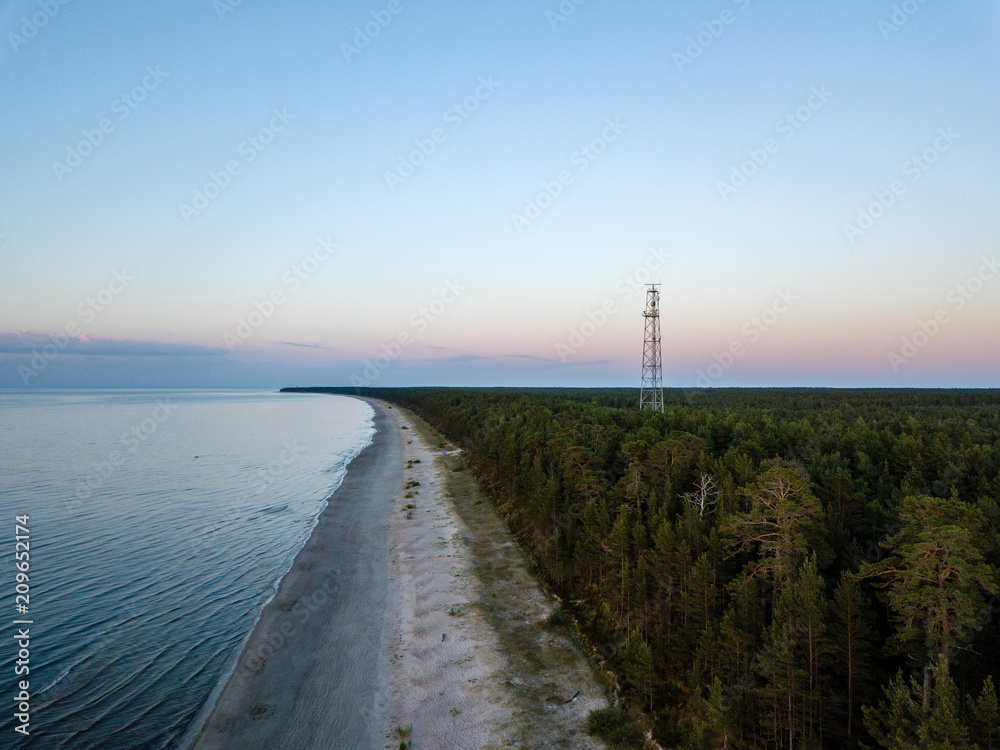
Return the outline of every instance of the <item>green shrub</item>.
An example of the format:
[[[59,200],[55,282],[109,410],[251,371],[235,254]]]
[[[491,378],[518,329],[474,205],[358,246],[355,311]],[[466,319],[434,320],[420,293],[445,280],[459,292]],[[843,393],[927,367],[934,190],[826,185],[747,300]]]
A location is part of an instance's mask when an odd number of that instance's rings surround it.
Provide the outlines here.
[[[555,608],[544,621],[544,626],[550,629],[571,628],[572,622],[568,615],[559,608]]]
[[[608,745],[609,750],[641,750],[644,743],[643,736],[638,728],[621,709],[615,706],[594,710],[589,713],[586,725],[586,732],[601,739]]]

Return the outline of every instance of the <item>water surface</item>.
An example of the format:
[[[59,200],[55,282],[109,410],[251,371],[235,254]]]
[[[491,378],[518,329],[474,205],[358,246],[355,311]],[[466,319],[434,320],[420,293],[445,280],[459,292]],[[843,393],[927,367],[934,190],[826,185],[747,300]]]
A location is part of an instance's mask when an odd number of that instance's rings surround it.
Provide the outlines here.
[[[0,530],[0,559],[12,561],[15,513],[31,515],[32,736],[17,747],[55,749],[173,748],[211,689],[307,537],[329,494],[338,486],[348,463],[372,436],[372,409],[359,400],[333,396],[245,391],[65,390],[57,391],[0,391]],[[14,696],[13,647],[0,648],[0,688],[5,696]],[[0,566],[10,618],[3,612],[7,633],[13,616],[13,565]],[[14,734],[9,710],[0,715],[4,747]]]

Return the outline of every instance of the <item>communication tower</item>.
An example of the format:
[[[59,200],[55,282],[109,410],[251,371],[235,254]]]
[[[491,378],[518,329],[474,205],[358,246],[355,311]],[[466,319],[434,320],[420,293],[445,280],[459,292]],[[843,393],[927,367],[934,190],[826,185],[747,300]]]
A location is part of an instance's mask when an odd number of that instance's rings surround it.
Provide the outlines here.
[[[663,412],[662,365],[662,356],[659,305],[659,284],[647,284],[646,308],[643,314],[645,322],[645,335],[640,396],[640,409],[649,408]]]

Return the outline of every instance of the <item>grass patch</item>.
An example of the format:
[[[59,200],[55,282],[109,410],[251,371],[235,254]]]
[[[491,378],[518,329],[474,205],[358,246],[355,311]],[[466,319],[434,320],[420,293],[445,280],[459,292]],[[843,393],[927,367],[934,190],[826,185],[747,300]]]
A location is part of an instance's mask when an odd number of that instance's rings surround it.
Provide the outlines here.
[[[405,492],[404,498],[413,498],[416,494],[420,494],[416,491],[411,491],[406,493]]]
[[[555,630],[560,629],[571,629],[572,623],[568,615],[561,609],[556,607],[544,621],[544,626],[549,629]]]
[[[408,489],[412,487],[419,486],[421,484],[417,481],[411,480],[406,483],[405,488]]]
[[[410,740],[412,736],[412,725],[408,725],[407,727],[397,726],[394,733],[396,738],[400,740],[399,746],[399,750],[409,750],[411,746]]]
[[[514,729],[518,747],[554,747],[556,739],[572,735],[579,739],[584,731],[584,710],[554,717],[548,708],[556,697],[558,702],[569,700],[584,681],[595,679],[576,641],[575,632],[566,613],[554,614],[548,605],[541,611],[529,606],[520,609],[515,605],[522,600],[530,601],[541,594],[539,584],[530,573],[530,564],[487,497],[481,493],[469,465],[460,455],[453,454],[433,459],[444,475],[439,489],[460,518],[462,540],[468,547],[475,592],[471,602],[445,609],[453,617],[480,612],[499,637],[499,646],[519,678],[504,689],[516,708],[517,725]],[[453,447],[441,435],[417,416],[400,409],[412,421],[412,431],[429,445]],[[445,549],[449,544],[443,540],[436,545]],[[569,625],[563,628],[562,617],[566,617]],[[408,467],[419,461],[409,460]]]
[[[594,710],[589,713],[586,725],[587,733],[604,741],[610,750],[642,750],[644,743],[644,737],[638,728],[619,707],[613,706],[607,708]]]

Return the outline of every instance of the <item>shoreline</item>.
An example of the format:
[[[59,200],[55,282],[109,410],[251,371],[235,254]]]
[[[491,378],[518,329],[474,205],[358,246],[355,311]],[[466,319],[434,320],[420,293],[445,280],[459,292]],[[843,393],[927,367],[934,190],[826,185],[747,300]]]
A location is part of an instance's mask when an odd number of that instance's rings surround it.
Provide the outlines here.
[[[275,598],[286,575],[295,565],[298,552],[287,567],[271,586],[271,593],[261,607],[249,630],[225,662],[221,674],[179,739],[176,750],[189,750],[198,739],[215,709],[220,697],[227,686],[236,667],[261,619],[264,611]],[[324,504],[317,513],[310,528],[310,534],[303,543],[303,547],[307,544],[321,516],[326,510],[331,499],[346,479],[350,465],[357,456],[373,442],[375,430],[369,440],[347,464],[344,469],[344,474],[341,479],[324,500]]]
[[[227,686],[260,621],[264,611],[275,598],[286,575],[294,568],[298,556],[296,552],[296,557],[289,563],[289,567],[275,580],[271,587],[271,594],[263,604],[249,631],[244,636],[237,647],[224,664],[222,673],[180,738],[176,750],[190,750],[200,736],[217,705],[220,697]],[[308,543],[321,515],[325,512],[332,498],[343,484],[354,459],[372,443],[377,430],[373,430],[372,437],[345,466],[344,473],[337,485],[324,500],[324,504],[317,513],[310,529],[310,535],[303,543],[303,547]]]
[[[389,507],[402,485],[401,434],[385,404],[363,398],[374,409],[374,432],[371,441],[349,463],[339,487],[329,496],[309,536],[241,647],[227,678],[225,672],[183,737],[180,747],[195,750],[264,746],[275,750],[316,747],[375,747],[374,706],[385,681],[393,583],[389,562]]]
[[[313,530],[241,649],[227,680],[221,677],[214,706],[208,699],[185,735],[184,750],[220,750],[251,747],[285,750],[313,748],[491,750],[512,746],[600,750],[605,745],[582,731],[589,711],[608,705],[608,695],[571,633],[547,625],[555,604],[530,571],[526,558],[471,476],[459,451],[409,410],[376,399],[354,396],[371,405],[375,413],[373,440],[349,464],[341,485],[331,494]]]

